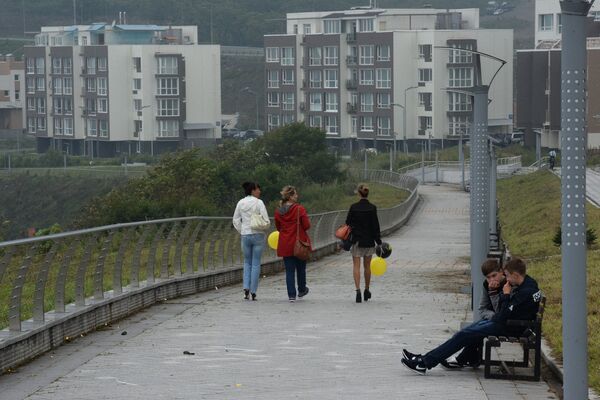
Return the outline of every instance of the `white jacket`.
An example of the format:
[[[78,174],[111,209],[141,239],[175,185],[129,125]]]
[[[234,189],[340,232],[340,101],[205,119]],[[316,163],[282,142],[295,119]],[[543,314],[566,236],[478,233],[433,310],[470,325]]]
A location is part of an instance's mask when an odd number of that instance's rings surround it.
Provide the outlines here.
[[[251,229],[250,224],[251,220],[251,216],[253,213],[260,212],[264,218],[269,219],[267,211],[263,201],[251,195],[249,195],[238,202],[233,216],[233,224],[236,230],[242,235],[261,233],[265,234],[265,231]]]

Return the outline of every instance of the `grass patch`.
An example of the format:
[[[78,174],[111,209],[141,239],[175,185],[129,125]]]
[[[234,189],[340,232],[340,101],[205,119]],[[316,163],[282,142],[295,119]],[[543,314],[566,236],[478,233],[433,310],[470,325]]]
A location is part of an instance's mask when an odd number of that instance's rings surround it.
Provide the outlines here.
[[[545,170],[532,174],[498,181],[498,196],[500,204],[500,217],[504,238],[508,244],[512,254],[527,259],[528,273],[536,279],[547,297],[547,303],[543,325],[544,336],[548,341],[556,358],[562,360],[562,300],[561,281],[562,277],[560,249],[553,244],[552,239],[561,221],[560,179]],[[588,251],[587,264],[588,325],[589,383],[596,391],[600,391],[600,316],[600,252],[597,245]],[[588,204],[587,209],[587,226],[600,232],[600,210]]]

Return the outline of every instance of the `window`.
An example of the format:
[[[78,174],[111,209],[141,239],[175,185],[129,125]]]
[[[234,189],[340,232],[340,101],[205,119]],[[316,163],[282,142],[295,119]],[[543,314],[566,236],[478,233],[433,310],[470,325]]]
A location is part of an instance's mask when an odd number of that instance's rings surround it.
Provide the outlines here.
[[[134,110],[137,111],[142,111],[142,100],[140,99],[134,99]]]
[[[179,95],[179,78],[159,78],[157,84],[158,82],[158,95]]]
[[[63,79],[61,78],[53,78],[52,81],[52,91],[54,95],[62,95],[63,91]]]
[[[61,118],[54,118],[54,134],[58,135],[62,135],[63,134],[64,126],[64,120]]]
[[[448,93],[449,101],[449,111],[471,111],[472,109],[471,97],[466,94],[460,93],[455,93],[451,92]]]
[[[310,70],[309,73],[310,84],[310,88],[321,88],[322,86],[322,71],[320,70]]]
[[[86,135],[89,137],[96,137],[97,135],[97,120],[95,119],[87,119],[86,122]]]
[[[419,130],[433,129],[432,128],[432,117],[420,116],[419,119]]]
[[[325,47],[324,48],[324,65],[338,65],[339,61],[339,48],[336,46],[327,46]]]
[[[64,118],[63,123],[63,134],[67,136],[73,136],[73,119],[71,118]]]
[[[268,73],[268,83],[267,87],[270,88],[279,88],[279,71],[275,70],[269,70]]]
[[[31,94],[35,93],[35,82],[34,78],[32,78],[28,77],[27,79],[26,77],[27,94]]]
[[[86,78],[86,90],[91,93],[96,92],[96,78]]]
[[[179,99],[158,99],[158,116],[179,116]]]
[[[379,117],[377,118],[378,130],[378,135],[385,136],[390,136],[391,132],[391,121],[390,117]]]
[[[321,93],[311,93],[309,94],[310,102],[310,106],[309,110],[312,111],[318,111],[318,112],[322,111],[322,97]]]
[[[389,93],[378,93],[377,98],[377,107],[381,109],[389,109],[391,105],[391,94]]]
[[[70,58],[64,58],[62,63],[63,65],[63,73],[66,75],[71,75],[72,73],[72,59]]]
[[[55,115],[62,115],[63,113],[63,102],[62,98],[58,97],[53,99],[53,111]]]
[[[421,82],[430,82],[432,79],[432,69],[428,68],[424,69],[419,69],[418,72],[418,81]]]
[[[335,134],[339,133],[338,120],[337,116],[336,116],[328,115],[330,116],[325,116],[324,123],[325,121],[325,129],[326,133],[331,134]]]
[[[419,106],[424,107],[426,111],[431,111],[432,109],[432,93],[428,92],[420,92],[422,93],[418,93]]]
[[[143,131],[142,130],[143,125],[142,120],[134,120],[134,137],[138,137],[138,134]]]
[[[472,87],[472,68],[461,67],[463,68],[449,68],[449,87]]]
[[[294,83],[294,70],[292,69],[283,69],[282,72],[282,84],[285,85],[293,85]]]
[[[14,81],[19,81],[19,76],[20,75],[16,74],[14,76]]]
[[[71,77],[65,77],[67,78],[63,78],[63,94],[68,95],[72,95],[73,91],[73,81]]]
[[[358,93],[356,92],[352,92],[348,95],[350,95],[350,101],[351,105],[356,106],[358,103]]]
[[[52,57],[52,73],[55,74],[61,74],[62,70],[62,62],[61,58]]]
[[[87,36],[81,36],[81,44],[82,46],[86,46],[88,42],[88,40]]]
[[[133,57],[133,63],[134,71],[137,73],[141,73],[141,57]]]
[[[142,86],[141,84],[142,82],[140,78],[137,78],[133,79],[133,90],[141,90]]]
[[[179,120],[160,120],[159,123],[159,137],[179,137]]]
[[[288,66],[292,66],[294,65],[294,61],[293,48],[289,47],[285,47],[281,49],[281,65]]]
[[[65,115],[72,115],[73,113],[73,102],[71,98],[64,98],[62,99],[63,103],[63,111]]]
[[[359,22],[359,31],[362,32],[373,32],[374,30],[374,19],[360,19]]]
[[[323,30],[325,34],[337,34],[341,33],[341,21],[339,20],[324,20],[324,28]]]
[[[361,96],[361,111],[364,112],[373,112],[374,102],[374,98],[373,93],[362,93]]]
[[[376,69],[376,88],[387,89],[391,88],[391,69],[387,68],[382,68],[380,69]]]
[[[99,77],[98,79],[97,77],[97,94],[100,96],[106,96],[107,94],[107,78],[103,77]]]
[[[338,88],[338,70],[325,70],[325,88]]]
[[[356,117],[352,117],[351,120],[351,133],[353,134],[357,134],[358,130],[358,118]]]
[[[86,60],[86,70],[87,74],[95,74],[96,72],[96,58],[94,57],[87,57]]]
[[[425,44],[421,45],[418,45],[419,53],[419,58],[423,59],[426,62],[431,62],[432,58],[432,45],[430,44]]]
[[[268,107],[279,107],[279,93],[275,92],[269,92],[267,93],[268,103]]]
[[[293,31],[296,36],[299,32],[298,28],[298,24],[294,24],[293,27]]]
[[[553,30],[553,14],[540,14],[538,17],[538,23],[539,25],[538,30],[541,31],[549,31]]]
[[[32,134],[36,132],[36,119],[34,118],[28,118],[27,121],[27,129],[28,133]]]
[[[277,114],[268,114],[268,130],[270,131],[279,127],[280,125],[280,116]]]
[[[98,113],[107,113],[108,111],[108,99],[106,98],[98,98],[97,101],[97,109]]]
[[[27,100],[27,110],[30,111],[35,111],[36,109],[35,100],[36,99],[32,97],[28,97]]]
[[[311,26],[310,24],[303,24],[303,34],[311,34],[312,31]]]
[[[313,128],[319,128],[319,130],[322,126],[322,119],[320,115],[310,115],[309,120],[309,126]]]
[[[469,135],[469,129],[470,121],[468,116],[452,116],[449,121],[449,128],[448,135]]]
[[[284,126],[285,125],[291,124],[295,122],[295,118],[294,114],[283,114],[282,122]]]
[[[309,48],[309,65],[316,65],[314,66],[322,65],[322,52],[321,47],[313,47]]]
[[[99,119],[98,122],[98,126],[99,136],[105,138],[109,137],[108,136],[108,120],[104,119]]]
[[[39,78],[36,78],[36,90],[39,91],[45,91],[45,78],[41,77],[37,77]]]
[[[274,62],[278,63],[279,61],[279,48],[277,47],[267,47],[266,50],[266,62]]]
[[[362,117],[361,118],[361,131],[366,132],[373,132],[373,117],[369,116],[364,116]]]
[[[472,63],[473,59],[472,58],[472,53],[469,51],[453,50],[449,50],[449,63],[453,63],[468,64]],[[461,44],[454,44],[451,46],[457,49],[473,50],[473,45],[469,43],[465,43]]]
[[[86,106],[85,110],[88,116],[89,115],[95,115],[96,113],[96,105],[97,107],[96,99],[94,98],[87,98],[86,101]]]
[[[27,58],[27,62],[26,73],[29,74],[34,74],[35,72],[35,67],[36,59],[32,58]],[[35,129],[35,124],[34,127]]]
[[[98,67],[98,71],[107,71],[107,58],[105,57],[99,57],[97,60]]]
[[[363,45],[359,46],[360,61],[360,65],[373,65],[374,61],[374,46],[372,45]]]
[[[40,57],[35,59],[36,61],[36,74],[44,74],[45,72],[45,59],[42,57]]]
[[[390,46],[388,45],[380,45],[382,46],[377,46],[377,60],[382,62],[389,61],[390,61],[391,57],[391,53]]]
[[[165,74],[174,75],[178,74],[178,59],[174,56],[168,57],[158,57],[158,74]]]
[[[287,93],[282,93],[281,99],[282,103],[282,109],[286,111],[291,111],[295,110],[295,94],[291,92],[285,92]]]
[[[372,69],[361,69],[360,72],[360,85],[373,85],[374,83],[374,74]]]
[[[42,131],[46,131],[46,118],[44,117],[39,117],[35,120],[37,120],[37,130]]]
[[[46,112],[46,99],[44,98],[36,98],[37,113],[40,114],[45,114]]]
[[[339,106],[338,101],[338,97],[337,93],[333,92],[329,92],[325,94],[325,111],[330,112],[338,112]]]
[[[563,33],[562,32],[562,14],[559,13],[555,16],[557,16],[557,29],[559,34]],[[597,19],[598,18],[595,18],[595,22]]]

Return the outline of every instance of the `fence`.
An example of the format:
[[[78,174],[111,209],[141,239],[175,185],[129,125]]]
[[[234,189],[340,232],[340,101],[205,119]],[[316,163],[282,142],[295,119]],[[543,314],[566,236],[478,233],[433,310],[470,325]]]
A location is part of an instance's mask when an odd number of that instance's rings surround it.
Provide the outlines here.
[[[0,305],[8,305],[0,310],[0,325],[9,327],[0,332],[0,372],[61,344],[70,337],[75,337],[117,320],[161,300],[191,294],[241,280],[242,260],[239,233],[233,228],[230,217],[187,217],[111,225],[47,236],[0,243]],[[384,183],[410,192],[409,199],[394,207],[379,210],[382,232],[386,233],[400,226],[408,219],[418,200],[418,180],[387,171],[365,171],[351,171],[354,176],[370,181]],[[345,221],[345,210],[310,215],[311,227],[309,231],[316,257],[332,252],[336,244],[335,229]],[[263,261],[267,273],[282,269],[273,249],[265,252]]]

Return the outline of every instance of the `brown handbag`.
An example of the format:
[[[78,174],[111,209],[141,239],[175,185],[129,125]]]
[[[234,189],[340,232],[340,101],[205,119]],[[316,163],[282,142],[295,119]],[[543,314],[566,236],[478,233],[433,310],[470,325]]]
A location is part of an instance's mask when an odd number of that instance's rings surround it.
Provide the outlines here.
[[[299,236],[300,226],[300,209],[298,206],[297,221],[297,230],[296,241],[294,246],[293,253],[294,257],[304,261],[308,261],[310,257],[310,246],[309,242],[305,242],[300,240],[300,234]]]
[[[352,230],[350,226],[346,224],[344,224],[337,228],[335,232],[335,237],[342,240],[346,240],[350,237],[351,231]]]

